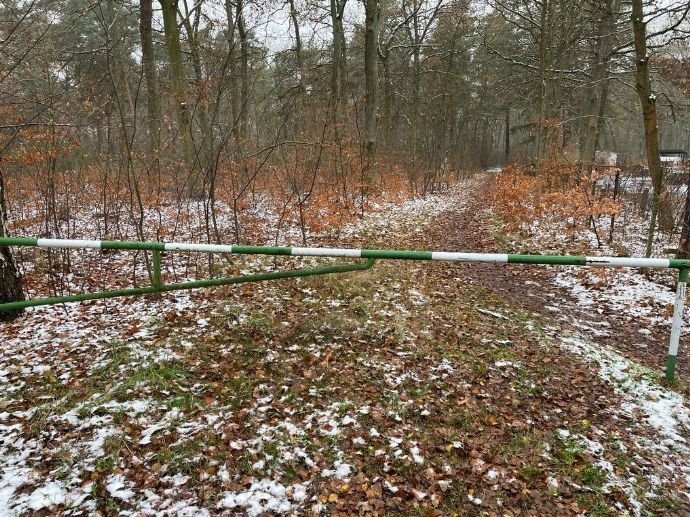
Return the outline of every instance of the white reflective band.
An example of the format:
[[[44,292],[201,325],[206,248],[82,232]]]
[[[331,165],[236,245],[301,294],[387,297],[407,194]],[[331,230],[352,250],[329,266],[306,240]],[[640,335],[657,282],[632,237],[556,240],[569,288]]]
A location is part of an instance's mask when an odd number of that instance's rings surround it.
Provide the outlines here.
[[[320,256],[343,257],[354,257],[358,258],[361,257],[361,249],[326,248],[317,248],[293,247],[291,250],[291,255],[296,256]]]
[[[686,282],[678,282],[674,307],[671,332],[668,355],[673,356],[677,356],[679,342],[682,324],[682,318],[686,293]]]
[[[447,261],[476,262],[507,263],[508,261],[508,254],[495,254],[473,253],[440,252],[432,252],[432,260]]]
[[[176,243],[165,243],[165,251],[193,251],[198,252],[221,253],[232,253],[232,245],[203,244],[185,243]]]
[[[101,240],[77,240],[55,239],[37,239],[37,246],[47,248],[71,248],[75,249],[80,248],[101,248]]]
[[[664,268],[670,268],[670,259],[648,258],[624,257],[588,257],[586,259],[586,264],[593,266],[633,267]]]

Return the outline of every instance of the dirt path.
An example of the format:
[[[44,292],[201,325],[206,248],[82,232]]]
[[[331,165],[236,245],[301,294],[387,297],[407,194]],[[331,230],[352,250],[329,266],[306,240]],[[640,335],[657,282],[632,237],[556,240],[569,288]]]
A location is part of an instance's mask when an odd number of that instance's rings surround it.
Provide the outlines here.
[[[690,455],[682,442],[689,433],[674,423],[668,437],[648,423],[649,415],[600,374],[600,367],[560,346],[566,323],[556,328],[554,314],[543,307],[559,290],[549,290],[549,270],[486,265],[381,261],[371,270],[359,273],[254,284],[153,299],[106,301],[72,307],[70,314],[52,310],[29,311],[22,321],[0,327],[0,386],[4,386],[0,400],[0,492],[8,495],[0,514],[57,513],[232,515],[239,513],[426,515],[589,515],[690,514],[684,458]],[[495,250],[480,217],[474,180],[461,191],[377,213],[338,241],[314,240],[313,245],[424,249]],[[653,390],[647,404],[672,404],[664,393]],[[579,310],[568,301],[561,306],[569,316]],[[294,260],[285,258],[282,267],[296,267]],[[104,327],[110,333],[95,338]]]
[[[605,309],[594,309],[581,306],[570,289],[558,286],[554,280],[560,268],[547,266],[534,266],[479,264],[461,264],[456,266],[458,272],[468,284],[485,286],[508,301],[511,305],[524,311],[537,314],[557,321],[564,331],[579,332],[597,343],[613,347],[625,357],[658,371],[664,371],[671,324],[662,323],[651,326],[647,320],[636,318],[631,314],[610,312]],[[489,214],[480,194],[469,201],[462,211],[445,213],[431,224],[424,243],[430,248],[463,251],[500,252],[493,236]],[[676,374],[681,380],[688,367],[687,354],[682,351],[689,344],[681,342],[681,352],[678,357]],[[638,300],[641,305],[646,300]]]
[[[623,449],[634,451],[637,458],[626,473],[643,472],[651,480],[670,474],[664,482],[679,491],[668,499],[675,501],[663,513],[680,515],[690,513],[690,505],[686,494],[690,469],[685,444],[689,434],[687,418],[680,416],[674,443],[669,443],[667,430],[662,426],[646,425],[655,418],[642,411],[627,416],[618,410],[632,403],[642,406],[668,396],[676,400],[676,408],[661,408],[660,418],[670,417],[690,406],[672,392],[635,393],[629,398],[619,398],[621,391],[615,382],[600,383],[601,372],[580,363],[582,359],[563,349],[553,351],[550,357],[519,329],[500,319],[501,313],[513,318],[522,313],[537,320],[554,322],[549,332],[554,343],[568,335],[581,336],[594,348],[613,350],[625,358],[658,371],[663,371],[669,330],[656,325],[649,334],[646,321],[626,314],[614,314],[589,310],[582,307],[567,289],[554,284],[557,269],[543,266],[515,266],[488,264],[432,264],[421,276],[428,282],[446,286],[445,296],[450,307],[454,300],[478,289],[483,292],[483,301],[494,301],[488,309],[497,313],[496,328],[506,327],[506,342],[515,358],[538,377],[549,382],[548,394],[538,398],[537,406],[520,406],[516,411],[543,428],[558,433],[563,429],[572,429],[575,422],[591,422],[591,428],[581,436],[585,444],[597,443],[604,434]],[[432,221],[423,235],[410,236],[405,246],[420,249],[489,252],[497,252],[485,205],[476,197],[468,200],[460,210],[445,212]],[[613,460],[615,473],[609,481],[619,490],[629,495],[639,490],[639,486],[625,484],[626,469],[618,466],[628,460]],[[632,496],[626,505],[633,514],[650,510],[649,500],[636,507]],[[594,448],[589,451],[591,460],[605,466],[608,460],[597,455]],[[684,373],[679,357],[679,378]],[[524,328],[529,331],[532,324],[528,321]],[[612,459],[609,450],[605,458]]]

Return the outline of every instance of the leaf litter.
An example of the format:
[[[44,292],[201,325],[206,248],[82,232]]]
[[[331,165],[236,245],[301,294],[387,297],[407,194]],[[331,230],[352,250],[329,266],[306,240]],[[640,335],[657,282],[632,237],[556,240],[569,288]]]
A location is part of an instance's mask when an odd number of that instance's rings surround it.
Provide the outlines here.
[[[622,357],[605,353],[577,333],[562,341],[555,321],[516,309],[497,292],[462,274],[471,266],[381,263],[372,271],[345,277],[261,284],[117,302],[102,301],[61,309],[33,309],[20,322],[2,326],[0,424],[2,514],[45,510],[75,515],[115,510],[122,515],[206,515],[218,513],[405,512],[415,508],[436,516],[473,509],[510,516],[532,507],[535,513],[579,514],[606,507],[633,515],[650,508],[684,509],[687,479],[683,479],[687,415],[682,397],[667,390]],[[379,211],[341,233],[341,245],[370,247],[472,249],[471,240],[448,241],[457,217],[471,208],[467,189]],[[331,245],[333,237],[315,238],[315,244]],[[645,388],[646,402],[633,395]]]

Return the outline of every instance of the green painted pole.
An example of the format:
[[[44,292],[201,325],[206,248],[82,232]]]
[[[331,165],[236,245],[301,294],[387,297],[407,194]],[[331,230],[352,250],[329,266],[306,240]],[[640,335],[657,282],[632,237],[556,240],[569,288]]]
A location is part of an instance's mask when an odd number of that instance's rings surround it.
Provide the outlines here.
[[[682,322],[682,318],[686,294],[686,289],[689,269],[685,268],[680,268],[679,272],[674,309],[668,355],[667,355],[666,378],[671,383],[674,379],[676,362],[679,344]]]
[[[0,304],[0,310],[14,310],[34,306],[99,299],[250,282],[361,270],[371,268],[375,259],[469,262],[574,266],[679,269],[679,278],[674,309],[673,323],[667,359],[666,377],[671,382],[674,378],[675,366],[681,329],[690,260],[682,259],[561,255],[534,255],[431,251],[387,250],[332,248],[284,247],[162,242],[110,241],[75,239],[49,239],[0,237],[0,246],[23,246],[45,248],[134,250],[151,250],[153,259],[152,283],[150,287],[126,289]],[[370,259],[364,264],[348,265],[216,279],[204,280],[166,285],[162,282],[161,251],[172,252],[191,252],[294,256],[357,258]]]
[[[161,265],[161,261],[160,250],[152,250],[152,258],[153,276],[152,283],[153,287],[160,290],[163,284],[162,281]]]
[[[152,285],[148,287],[123,289],[67,296],[44,298],[0,304],[0,311],[21,309],[30,307],[101,299],[175,291],[262,281],[304,277],[329,274],[343,273],[370,269],[375,264],[375,259],[369,259],[365,262],[354,264],[344,264],[335,266],[267,273],[234,277],[229,277],[169,284],[162,284],[159,288]]]

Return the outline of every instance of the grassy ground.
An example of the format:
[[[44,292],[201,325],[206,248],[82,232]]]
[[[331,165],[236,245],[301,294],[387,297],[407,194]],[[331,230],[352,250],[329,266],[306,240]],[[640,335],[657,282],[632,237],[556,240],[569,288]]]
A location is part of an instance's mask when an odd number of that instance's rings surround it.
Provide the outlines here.
[[[621,405],[620,395],[597,375],[597,368],[555,345],[560,333],[551,320],[518,310],[488,288],[466,282],[455,266],[382,262],[367,272],[215,290],[211,302],[198,308],[165,309],[98,347],[90,347],[88,335],[42,355],[47,368],[28,367],[25,356],[3,364],[5,376],[22,379],[15,392],[4,392],[0,416],[7,454],[31,450],[25,463],[40,478],[61,483],[65,493],[50,493],[48,480],[41,487],[57,502],[42,509],[69,512],[200,514],[225,512],[441,515],[607,515],[684,512],[684,498],[663,477],[652,450],[645,453],[626,432],[632,424],[610,410]],[[36,484],[17,484],[14,510],[35,508]]]

